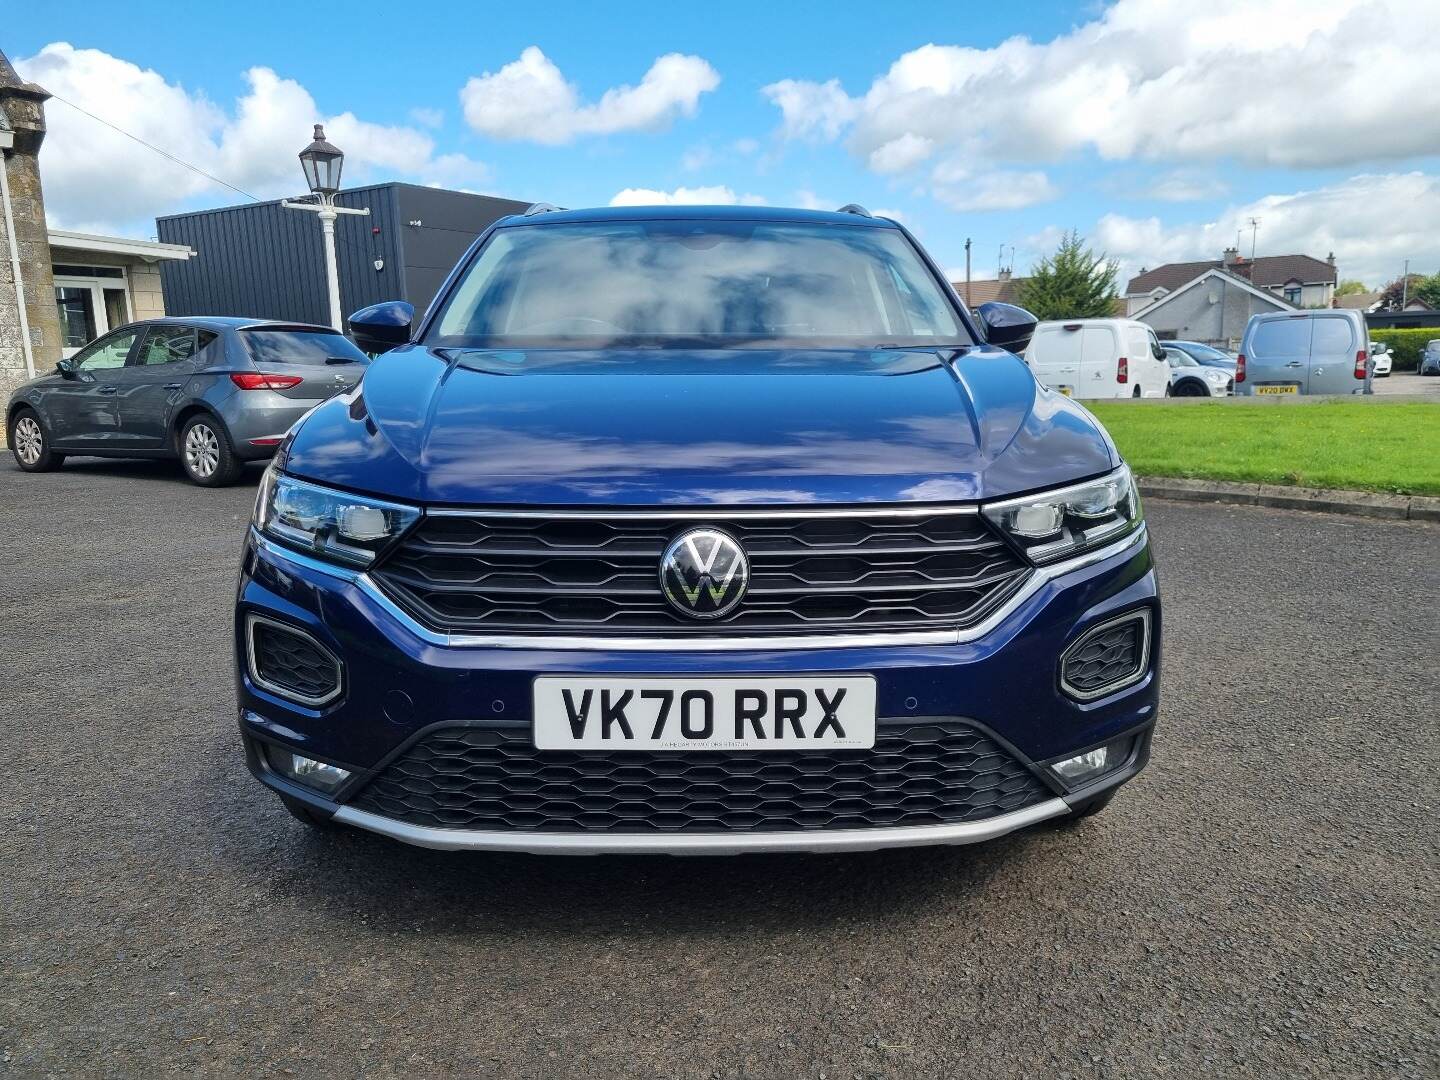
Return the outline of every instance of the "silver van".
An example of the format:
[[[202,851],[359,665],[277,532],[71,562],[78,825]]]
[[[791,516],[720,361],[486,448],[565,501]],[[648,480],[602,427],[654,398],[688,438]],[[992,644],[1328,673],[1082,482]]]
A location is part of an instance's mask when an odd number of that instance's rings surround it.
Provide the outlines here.
[[[1243,337],[1237,367],[1234,392],[1238,395],[1350,394],[1363,392],[1368,354],[1368,333],[1362,312],[1351,310],[1323,310],[1302,312],[1259,314],[1250,318]]]

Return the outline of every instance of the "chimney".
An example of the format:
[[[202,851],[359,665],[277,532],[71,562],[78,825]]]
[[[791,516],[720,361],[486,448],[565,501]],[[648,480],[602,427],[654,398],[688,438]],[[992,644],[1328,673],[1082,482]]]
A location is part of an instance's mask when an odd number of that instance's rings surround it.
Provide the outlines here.
[[[998,280],[1002,282],[1007,282],[1011,280],[1012,274],[1012,269],[1007,268],[999,271]]]
[[[1224,248],[1223,257],[1224,266],[1227,270],[1231,270],[1241,262],[1238,247],[1232,247]]]
[[[1332,268],[1336,266],[1336,261],[1335,254],[1332,250],[1328,255],[1326,260]]]

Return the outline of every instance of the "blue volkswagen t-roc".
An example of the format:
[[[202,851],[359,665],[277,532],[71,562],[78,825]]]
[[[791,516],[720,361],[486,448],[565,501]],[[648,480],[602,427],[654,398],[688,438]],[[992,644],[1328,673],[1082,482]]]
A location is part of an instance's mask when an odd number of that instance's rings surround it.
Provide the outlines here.
[[[263,481],[245,547],[235,615],[240,727],[251,770],[304,822],[344,823],[431,848],[571,853],[825,851],[971,842],[1099,810],[1146,762],[1158,704],[1159,600],[1136,484],[1106,433],[1081,406],[1039,385],[1019,358],[1036,322],[1019,308],[989,303],[972,316],[905,228],[853,206],[835,213],[755,208],[644,208],[561,211],[539,205],[497,223],[475,242],[416,326],[408,303],[381,304],[352,316],[351,333],[376,359],[357,388],[317,408],[290,432]]]

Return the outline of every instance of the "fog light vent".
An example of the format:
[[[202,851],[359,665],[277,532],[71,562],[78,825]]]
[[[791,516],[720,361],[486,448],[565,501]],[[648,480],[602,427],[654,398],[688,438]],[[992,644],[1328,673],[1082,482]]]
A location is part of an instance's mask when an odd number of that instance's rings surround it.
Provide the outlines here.
[[[298,754],[274,745],[267,745],[265,751],[267,760],[273,770],[284,776],[308,787],[327,794],[332,793],[350,777],[351,771]]]
[[[1082,701],[1094,699],[1119,690],[1140,680],[1148,668],[1151,623],[1149,610],[1141,608],[1103,623],[1088,631],[1066,650],[1061,659],[1061,687],[1067,694]]]
[[[284,698],[312,707],[328,703],[339,695],[342,687],[340,663],[327,649],[307,633],[289,625],[252,615],[247,620],[249,674],[256,684]]]

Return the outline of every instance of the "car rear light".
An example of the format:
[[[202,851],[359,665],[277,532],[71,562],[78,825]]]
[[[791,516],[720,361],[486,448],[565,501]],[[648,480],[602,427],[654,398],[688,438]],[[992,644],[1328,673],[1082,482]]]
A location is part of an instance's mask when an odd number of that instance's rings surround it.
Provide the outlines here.
[[[1246,358],[1243,353],[1238,355],[1234,380],[1235,384],[1244,383],[1246,376]]]
[[[1362,381],[1366,376],[1366,369],[1367,355],[1366,350],[1357,350],[1355,362],[1354,377]]]
[[[1125,357],[1120,357],[1117,364],[1117,370],[1116,379],[1117,383],[1122,384],[1128,383],[1128,359]]]
[[[280,390],[292,388],[304,381],[302,376],[272,374],[253,372],[231,373],[230,379],[241,390]]]

